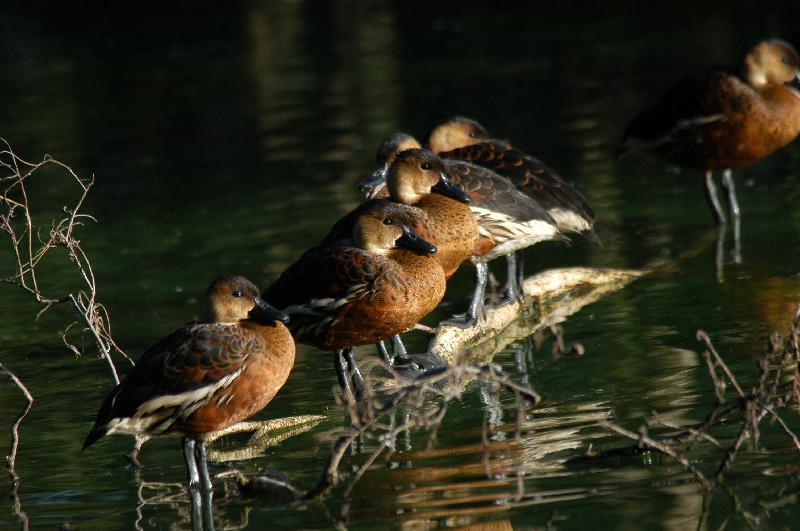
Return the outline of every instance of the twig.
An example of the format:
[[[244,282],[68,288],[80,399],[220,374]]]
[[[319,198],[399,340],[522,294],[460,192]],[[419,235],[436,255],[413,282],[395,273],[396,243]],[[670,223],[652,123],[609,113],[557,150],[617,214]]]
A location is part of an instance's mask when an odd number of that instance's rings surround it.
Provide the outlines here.
[[[19,378],[4,365],[0,361],[0,371],[8,376],[14,385],[16,385],[26,399],[26,404],[22,411],[15,419],[11,427],[11,447],[7,459],[6,469],[12,481],[12,491],[11,495],[13,502],[13,512],[21,519],[23,529],[27,531],[29,524],[29,519],[27,514],[22,509],[21,499],[19,495],[19,490],[20,478],[16,471],[16,459],[18,451],[20,438],[19,433],[19,428],[21,423],[32,407],[34,402],[34,398],[26,387]]]
[[[22,412],[16,418],[11,428],[12,442],[10,451],[7,457],[7,471],[15,483],[19,478],[16,472],[15,466],[19,443],[19,426],[32,407],[34,402],[34,398],[22,381],[0,361],[0,372],[6,374],[22,393],[26,400],[26,404]]]
[[[647,435],[646,429],[643,426],[638,434],[625,429],[615,424],[606,421],[602,421],[598,424],[619,434],[632,439],[637,440],[640,447],[646,447],[660,452],[672,458],[678,462],[691,472],[700,483],[708,490],[712,490],[714,483],[708,480],[702,472],[689,462],[687,458],[683,455],[679,454],[671,447],[653,439]]]
[[[106,359],[115,382],[119,384],[119,375],[112,358],[112,351],[120,353],[130,364],[134,363],[114,341],[111,335],[110,319],[104,307],[97,300],[97,287],[92,264],[75,236],[77,227],[85,220],[95,220],[90,216],[80,212],[95,181],[93,176],[87,180],[81,179],[69,166],[47,156],[37,163],[28,162],[15,154],[6,140],[0,138],[0,144],[6,149],[0,149],[0,167],[12,173],[1,180],[7,185],[0,195],[0,219],[0,230],[8,235],[16,263],[16,273],[0,278],[0,282],[17,286],[31,295],[42,307],[36,318],[55,305],[70,303],[85,325],[85,330],[91,333],[102,357]],[[31,210],[28,182],[44,166],[54,166],[65,171],[80,188],[80,194],[73,205],[63,207],[64,218],[50,220],[49,225],[37,224]],[[77,270],[85,289],[54,297],[44,293],[37,269],[38,265],[51,250],[58,247],[64,248]],[[81,351],[67,339],[65,331],[63,338],[69,349],[76,353]],[[48,235],[45,239],[39,235],[46,230]]]

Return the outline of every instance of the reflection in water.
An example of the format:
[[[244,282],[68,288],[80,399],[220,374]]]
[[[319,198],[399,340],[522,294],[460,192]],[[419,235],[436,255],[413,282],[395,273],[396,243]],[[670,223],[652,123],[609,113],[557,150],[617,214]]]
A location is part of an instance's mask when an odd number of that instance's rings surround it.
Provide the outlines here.
[[[518,438],[516,424],[502,424],[503,406],[494,398],[490,402],[484,442],[449,446],[436,449],[405,452],[392,456],[385,465],[374,467],[353,490],[352,500],[359,504],[349,508],[348,519],[378,521],[392,513],[399,515],[407,526],[417,527],[426,522],[430,524],[443,520],[450,526],[471,524],[484,515],[511,510],[532,504],[553,503],[600,494],[592,487],[578,487],[554,490],[543,485],[540,480],[568,475],[563,463],[574,455],[575,450],[588,447],[594,439],[606,436],[597,426],[597,422],[612,417],[608,403],[587,403],[571,405],[568,412],[554,408],[538,409],[528,414]],[[361,507],[363,494],[392,493],[395,500],[390,508],[380,505],[373,508]],[[481,390],[482,397],[492,395]],[[480,433],[472,432],[473,437],[480,437]]]
[[[490,353],[543,393],[546,402],[528,418],[522,438],[515,438],[514,413],[478,384],[464,390],[464,406],[451,412],[438,437],[438,449],[425,454],[415,434],[399,434],[391,460],[375,464],[345,500],[335,491],[324,504],[263,509],[263,503],[219,494],[214,508],[218,527],[328,527],[348,504],[347,522],[357,526],[392,523],[409,527],[467,526],[498,518],[498,527],[566,522],[570,527],[686,527],[695,525],[703,496],[680,467],[651,456],[575,469],[562,464],[607,434],[591,425],[607,417],[628,427],[654,408],[669,422],[684,423],[709,398],[705,368],[697,366],[695,329],[717,331],[731,366],[749,367],[771,329],[784,329],[798,297],[798,145],[742,173],[739,200],[748,215],[718,254],[696,174],[666,172],[658,163],[639,159],[617,166],[611,155],[625,122],[653,98],[658,88],[709,61],[725,61],[765,34],[792,38],[799,4],[672,3],[642,8],[637,2],[611,17],[602,4],[576,12],[570,5],[518,5],[513,16],[489,4],[442,2],[428,4],[282,1],[193,11],[168,6],[135,19],[86,6],[70,12],[7,4],[0,7],[0,54],[4,68],[0,133],[32,159],[48,152],[99,182],[86,209],[100,220],[85,235],[120,343],[133,353],[166,330],[191,318],[195,303],[185,296],[220,273],[241,273],[266,283],[322,235],[330,223],[360,200],[354,185],[370,169],[375,146],[388,133],[402,129],[421,136],[429,126],[454,113],[472,116],[546,161],[583,191],[596,209],[602,248],[576,238],[571,248],[529,249],[527,271],[556,266],[632,267],[662,266],[653,274],[568,316],[566,334],[586,346],[586,356],[549,359],[529,350],[525,331],[505,338]],[[29,385],[38,402],[23,425],[19,495],[33,527],[72,521],[83,527],[187,528],[191,522],[190,498],[181,491],[139,489],[119,456],[130,441],[109,442],[91,457],[79,453],[79,441],[90,420],[84,404],[97,401],[108,377],[90,351],[78,360],[62,350],[50,315],[35,323],[20,310],[25,302],[0,291],[0,354]],[[274,402],[274,415],[340,414],[329,393],[334,381],[327,355],[302,347],[288,384]],[[273,465],[301,484],[312,483],[328,450],[338,417],[318,429],[286,439],[258,458],[238,463],[248,473]],[[170,482],[184,478],[171,444],[145,448],[146,477]],[[708,528],[717,529],[733,513],[729,499],[711,502]],[[470,274],[458,273],[448,288],[447,303],[456,306],[467,294]],[[769,524],[794,526],[796,504],[774,506]],[[736,478],[749,500],[764,478]],[[61,190],[55,185],[42,196],[58,209]],[[17,414],[12,400],[0,400],[3,418]],[[484,415],[491,419],[486,446],[479,443]],[[9,510],[0,516],[0,528],[18,523]],[[736,260],[737,231],[747,260]],[[784,498],[778,487],[764,505]],[[365,457],[357,453],[347,458],[349,466]],[[781,459],[768,449],[762,459]]]

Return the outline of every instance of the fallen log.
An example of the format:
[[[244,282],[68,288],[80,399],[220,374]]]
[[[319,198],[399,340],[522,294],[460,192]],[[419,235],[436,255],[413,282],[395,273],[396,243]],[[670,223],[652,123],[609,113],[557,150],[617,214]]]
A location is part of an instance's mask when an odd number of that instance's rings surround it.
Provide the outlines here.
[[[209,450],[209,460],[219,463],[230,461],[240,461],[247,460],[262,454],[266,448],[272,447],[289,438],[308,431],[327,418],[322,415],[302,415],[297,416],[275,419],[264,421],[247,421],[236,424],[226,429],[215,432],[208,436],[207,441],[211,443],[227,435],[242,433],[252,433],[249,439],[242,447],[231,450]]]
[[[473,327],[465,328],[449,325],[442,325],[430,331],[433,335],[428,344],[428,351],[441,357],[450,363],[488,363],[493,355],[515,340],[528,336],[546,327],[562,322],[569,316],[608,293],[618,290],[648,272],[643,270],[574,267],[545,270],[524,280],[522,300],[510,302],[501,306],[487,308],[486,318]]]

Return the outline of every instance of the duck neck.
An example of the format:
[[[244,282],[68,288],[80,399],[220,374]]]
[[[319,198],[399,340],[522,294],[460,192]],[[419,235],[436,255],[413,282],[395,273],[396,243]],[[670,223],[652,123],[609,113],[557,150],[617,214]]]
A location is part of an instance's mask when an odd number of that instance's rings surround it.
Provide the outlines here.
[[[277,321],[269,323],[260,322],[253,319],[245,319],[240,321],[239,320],[239,325],[243,328],[263,338],[274,339],[276,335],[279,336],[284,334],[288,335],[289,334],[288,330],[284,324]]]
[[[461,212],[466,216],[472,216],[469,206],[456,200],[437,193],[430,193],[413,205],[425,211],[432,222],[431,232],[437,230],[433,227],[441,227],[448,223],[452,223],[454,214]],[[439,235],[431,234],[434,238]]]
[[[396,262],[406,277],[417,282],[421,281],[427,284],[434,284],[439,281],[436,272],[441,270],[441,268],[433,255],[421,254],[405,249],[394,249],[386,256]]]
[[[800,132],[800,93],[794,88],[782,83],[769,83],[760,89],[761,97],[767,105],[774,118],[770,122],[776,126],[780,125],[781,132],[786,144],[794,139]]]

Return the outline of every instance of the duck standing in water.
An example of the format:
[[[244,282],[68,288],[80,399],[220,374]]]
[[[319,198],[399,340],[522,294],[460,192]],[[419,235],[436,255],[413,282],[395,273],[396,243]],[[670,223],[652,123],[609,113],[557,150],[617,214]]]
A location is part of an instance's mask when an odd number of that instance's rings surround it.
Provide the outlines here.
[[[730,212],[738,222],[740,212],[731,170],[756,162],[792,141],[800,132],[800,92],[789,84],[800,81],[800,57],[791,45],[777,38],[760,42],[748,51],[738,69],[708,71],[688,77],[672,86],[652,105],[636,117],[627,127],[618,151],[619,156],[638,149],[653,150],[669,163],[702,171],[705,177],[705,190],[717,223],[724,224],[728,221],[721,207],[713,179],[714,171],[723,171],[723,185],[727,188]]]
[[[306,252],[264,291],[264,297],[291,316],[291,331],[297,341],[335,352],[334,363],[340,385],[347,394],[352,394],[350,373],[356,385],[360,388],[360,376],[351,352],[354,346],[380,342],[409,329],[438,305],[445,292],[445,274],[434,256],[438,249],[404,224],[404,217],[396,210],[383,208],[361,212],[352,225],[352,243],[335,238]]]
[[[507,179],[485,168],[463,161],[441,159],[426,149],[402,149],[418,144],[414,138],[402,133],[395,133],[386,139],[378,151],[378,166],[372,177],[362,182],[360,187],[371,196],[383,193],[384,183],[389,196],[398,202],[415,204],[425,210],[431,220],[431,236],[434,242],[451,238],[450,234],[466,225],[451,213],[431,202],[425,191],[439,174],[447,181],[459,187],[470,199],[469,209],[475,218],[478,229],[478,237],[470,252],[464,246],[462,257],[469,257],[476,267],[476,287],[462,326],[472,326],[482,313],[482,304],[488,272],[487,262],[499,256],[507,256],[509,264],[508,299],[513,300],[521,296],[521,275],[513,258],[517,250],[549,239],[565,239],[555,226],[555,222],[537,202],[521,192]],[[412,194],[406,190],[416,190]]]
[[[194,495],[201,486],[210,499],[212,487],[207,467],[205,436],[241,421],[264,408],[286,381],[294,363],[296,346],[285,324],[289,317],[265,302],[254,284],[242,277],[219,277],[212,282],[203,297],[201,321],[183,326],[149,348],[122,381],[107,396],[100,408],[94,426],[86,438],[84,449],[106,434],[125,433],[136,435],[138,440],[160,435],[182,434],[190,488]]]

